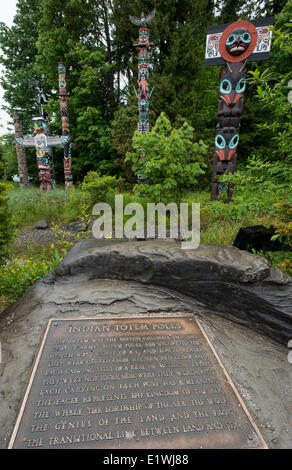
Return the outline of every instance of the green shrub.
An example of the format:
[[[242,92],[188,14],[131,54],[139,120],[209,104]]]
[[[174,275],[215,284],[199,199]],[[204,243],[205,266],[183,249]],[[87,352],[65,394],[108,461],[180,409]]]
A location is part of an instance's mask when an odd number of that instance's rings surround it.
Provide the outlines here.
[[[126,161],[132,161],[132,169],[137,174],[142,173],[144,177],[154,183],[136,186],[135,190],[138,195],[145,196],[156,202],[169,199],[176,200],[184,193],[195,186],[199,178],[204,172],[205,165],[203,155],[207,154],[207,147],[203,141],[194,142],[194,129],[185,122],[182,127],[178,129],[172,128],[171,123],[163,112],[162,112],[151,131],[143,134],[135,130],[132,143],[135,153],[127,153]]]
[[[66,254],[66,249],[58,250],[52,243],[50,249],[43,249],[40,253],[24,258],[15,258],[7,263],[0,266],[0,287],[1,295],[15,300],[21,296],[33,283],[45,276],[55,268]]]
[[[8,199],[6,191],[6,186],[2,183],[0,183],[0,260],[1,262],[8,256],[10,244],[14,237],[15,231],[15,227],[12,221],[11,211],[10,213]]]
[[[283,242],[292,248],[292,196],[287,196],[275,204],[276,210],[277,208],[276,219],[274,225],[276,228],[276,234],[272,238],[272,240],[279,238],[280,241]]]
[[[112,196],[121,184],[123,179],[119,179],[115,176],[100,176],[96,171],[89,171],[85,177],[81,185],[81,190],[83,191],[85,198],[91,205],[100,202],[106,202],[110,198],[112,198]]]

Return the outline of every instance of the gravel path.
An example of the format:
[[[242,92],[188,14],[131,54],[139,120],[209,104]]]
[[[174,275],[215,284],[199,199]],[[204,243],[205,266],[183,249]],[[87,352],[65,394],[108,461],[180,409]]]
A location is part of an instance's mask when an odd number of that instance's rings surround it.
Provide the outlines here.
[[[18,234],[14,242],[14,246],[18,248],[23,248],[29,246],[27,244],[44,246],[50,243],[56,243],[60,238],[55,232],[50,225],[45,229],[37,229],[33,227]],[[61,227],[61,230],[65,231],[67,235],[66,234],[65,241],[76,242],[77,240],[77,234],[80,230],[82,222],[76,221]]]

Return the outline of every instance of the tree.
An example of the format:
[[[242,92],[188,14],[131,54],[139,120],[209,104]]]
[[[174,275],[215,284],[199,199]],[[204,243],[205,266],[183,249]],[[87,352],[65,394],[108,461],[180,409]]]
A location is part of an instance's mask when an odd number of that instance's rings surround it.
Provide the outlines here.
[[[188,121],[194,128],[196,133],[202,135],[204,139],[210,137],[216,123],[216,110],[218,98],[217,92],[219,77],[219,69],[217,75],[205,67],[204,61],[205,41],[207,26],[213,22],[213,12],[214,6],[212,0],[205,0],[198,2],[194,0],[178,1],[166,0],[158,3],[155,17],[149,25],[150,33],[150,41],[154,43],[151,49],[151,62],[153,66],[150,72],[149,82],[150,88],[154,88],[150,103],[150,129],[161,112],[165,112],[173,125],[179,119]],[[132,1],[124,0],[114,0],[113,5],[113,14],[111,18],[113,26],[113,35],[116,49],[120,51],[118,71],[123,79],[124,87],[121,91],[122,113],[127,123],[133,120],[134,103],[138,102],[132,88],[137,87],[137,53],[133,45],[137,41],[138,33],[138,27],[129,22],[129,15],[139,16],[153,9],[153,2],[137,0]],[[114,127],[115,137],[115,147],[120,153],[124,141],[128,147],[127,130],[120,131]],[[136,108],[135,115],[138,121],[138,109]]]
[[[113,96],[113,70],[114,66],[112,57],[110,32],[108,22],[108,1],[96,1],[72,0],[64,2],[59,0],[48,0],[43,3],[41,20],[39,24],[39,37],[37,43],[38,50],[37,61],[39,69],[42,70],[51,89],[58,90],[57,75],[57,65],[59,61],[63,61],[67,69],[67,82],[70,129],[72,140],[74,144],[72,155],[72,167],[74,180],[81,179],[90,170],[96,170],[102,173],[113,173],[117,170],[114,161],[116,153],[112,150],[110,124],[115,108],[115,96]],[[59,104],[56,94],[51,98],[47,107],[50,114],[57,116],[51,127],[58,130],[61,126]]]
[[[138,174],[143,167],[143,176],[147,179],[153,181],[153,184],[144,184],[136,187],[137,194],[146,195],[155,201],[160,200],[167,200],[170,198],[180,198],[183,193],[195,186],[200,175],[204,174],[205,165],[203,156],[206,154],[207,148],[203,141],[194,142],[194,129],[185,122],[180,129],[172,128],[170,121],[164,113],[161,113],[150,133],[142,134],[135,130],[132,145],[135,151],[127,153],[127,159],[132,161],[133,169]]]
[[[0,182],[0,263],[4,261],[8,257],[10,244],[14,237],[15,231],[15,227],[12,221],[12,216],[9,207],[8,200],[6,192],[5,184],[2,182]]]
[[[38,36],[38,22],[41,10],[41,6],[39,0],[19,0],[17,3],[17,12],[14,18],[13,25],[9,28],[4,23],[0,23],[0,61],[4,68],[4,72],[1,78],[1,84],[4,90],[4,99],[8,104],[3,107],[12,118],[14,110],[16,108],[25,134],[31,129],[31,116],[37,112],[36,101],[36,94],[34,88],[29,82],[36,75],[35,57],[37,52],[36,43]]]
[[[28,178],[28,173],[27,166],[25,149],[19,145],[16,145],[16,149],[18,168],[18,173],[20,180],[20,187],[24,188],[28,187],[29,183]],[[19,122],[19,118],[15,110],[13,115],[15,130],[15,137],[18,138],[22,138],[23,136],[23,131],[21,123]]]

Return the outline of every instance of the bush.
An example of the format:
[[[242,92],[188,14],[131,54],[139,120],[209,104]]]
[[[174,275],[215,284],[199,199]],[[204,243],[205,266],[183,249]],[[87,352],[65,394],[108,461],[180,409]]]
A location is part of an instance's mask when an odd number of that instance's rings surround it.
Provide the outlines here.
[[[120,186],[122,182],[121,178],[119,179],[115,176],[101,176],[96,172],[90,170],[85,177],[81,185],[81,189],[84,193],[85,198],[91,205],[100,202],[106,202],[114,193],[116,189]]]
[[[1,262],[8,256],[10,243],[11,243],[14,237],[15,231],[15,227],[13,223],[11,214],[9,210],[9,206],[8,199],[6,193],[6,186],[2,183],[0,183],[0,260]]]
[[[279,238],[279,240],[292,248],[292,196],[287,196],[275,204],[276,210],[277,208],[276,219],[274,225],[276,229],[276,234],[272,238],[272,240]]]
[[[137,131],[133,135],[132,147],[136,151],[133,153],[127,153],[126,161],[132,161],[132,169],[136,174],[142,173],[143,177],[153,182],[153,184],[140,185],[135,187],[135,191],[139,195],[148,197],[156,202],[163,200],[176,199],[180,198],[184,192],[195,186],[199,178],[204,172],[203,168],[206,167],[203,156],[207,153],[207,147],[202,141],[194,142],[194,129],[185,122],[181,128],[177,129],[173,129],[170,122],[164,113],[161,113],[152,130],[144,135]]]
[[[0,285],[1,295],[15,300],[20,297],[35,282],[45,276],[55,268],[66,254],[66,249],[59,250],[52,244],[49,250],[44,248],[42,252],[26,258],[15,258],[11,261],[1,266],[0,273]]]

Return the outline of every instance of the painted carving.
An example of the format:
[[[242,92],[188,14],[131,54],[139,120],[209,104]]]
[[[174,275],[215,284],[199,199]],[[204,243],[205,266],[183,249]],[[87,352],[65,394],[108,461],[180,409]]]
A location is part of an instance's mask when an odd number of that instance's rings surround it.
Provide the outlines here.
[[[271,41],[271,32],[267,25],[272,24],[272,17],[264,20],[256,20],[252,22],[240,20],[230,24],[208,28],[206,47],[206,65],[223,65],[221,75],[219,91],[218,120],[216,132],[212,179],[211,199],[215,200],[222,191],[227,191],[229,202],[232,195],[232,187],[225,188],[224,184],[218,182],[218,176],[228,172],[234,172],[236,168],[237,149],[239,144],[240,124],[240,118],[243,111],[244,95],[246,89],[247,67],[247,62],[253,60],[263,60],[268,58]]]
[[[143,12],[141,18],[130,16],[129,18],[132,23],[140,27],[139,32],[139,40],[138,44],[134,44],[138,52],[138,92],[135,90],[138,102],[138,131],[144,134],[144,133],[149,132],[149,115],[148,117],[150,99],[153,91],[149,92],[149,87],[150,47],[152,45],[149,41],[149,30],[146,25],[151,22],[155,15],[155,9],[145,17]],[[147,182],[141,171],[138,175],[138,183],[142,184]],[[144,157],[141,155],[141,164]]]
[[[23,138],[15,138],[15,142],[22,147],[36,147],[37,163],[39,172],[40,190],[50,190],[53,188],[52,177],[52,160],[50,150],[52,147],[63,146],[68,143],[69,137],[67,136],[60,137],[47,135],[47,125],[44,116],[38,116],[33,118],[33,122],[35,134],[27,136]]]
[[[62,125],[62,132],[63,136],[68,138],[67,142],[64,146],[64,169],[65,189],[71,189],[73,185],[72,167],[71,152],[72,145],[70,142],[70,132],[69,121],[68,106],[67,87],[66,68],[64,62],[59,62],[58,65],[59,91],[60,105]]]

